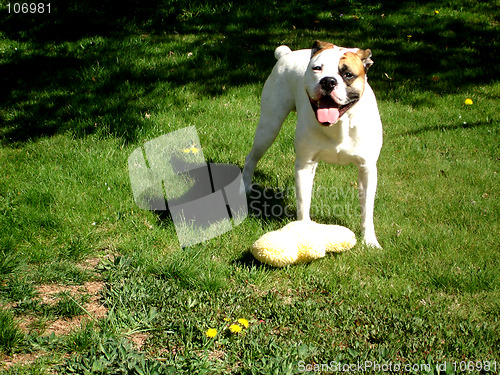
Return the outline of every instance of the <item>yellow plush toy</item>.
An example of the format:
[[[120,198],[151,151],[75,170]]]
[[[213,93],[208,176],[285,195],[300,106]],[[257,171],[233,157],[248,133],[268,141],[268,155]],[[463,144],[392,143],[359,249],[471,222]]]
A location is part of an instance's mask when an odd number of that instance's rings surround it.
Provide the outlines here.
[[[263,263],[276,267],[282,267],[293,264],[309,262],[315,259],[324,257],[326,252],[341,252],[352,248],[356,243],[355,234],[350,230],[342,226],[319,224],[312,221],[293,221],[277,231],[269,232],[260,237],[253,245],[252,250],[254,257]]]

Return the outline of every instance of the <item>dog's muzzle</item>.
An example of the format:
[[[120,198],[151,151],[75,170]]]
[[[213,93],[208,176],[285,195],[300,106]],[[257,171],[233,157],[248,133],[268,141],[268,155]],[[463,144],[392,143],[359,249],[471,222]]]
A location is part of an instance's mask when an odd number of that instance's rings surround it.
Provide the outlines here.
[[[337,122],[352,106],[360,98],[349,98],[351,99],[349,103],[345,105],[338,104],[331,96],[332,91],[334,90],[338,83],[336,78],[332,77],[323,77],[319,82],[319,86],[321,89],[321,96],[318,100],[314,100],[309,97],[312,108],[319,123],[325,126],[329,126]]]

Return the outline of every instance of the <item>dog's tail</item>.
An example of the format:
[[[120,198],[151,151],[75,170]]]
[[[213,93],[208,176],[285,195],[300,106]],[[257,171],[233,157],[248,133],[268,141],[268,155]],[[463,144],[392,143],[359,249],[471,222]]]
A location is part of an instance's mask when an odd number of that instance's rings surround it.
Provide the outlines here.
[[[292,52],[292,51],[288,46],[282,45],[278,47],[277,47],[274,53],[275,58],[278,60],[284,56]]]

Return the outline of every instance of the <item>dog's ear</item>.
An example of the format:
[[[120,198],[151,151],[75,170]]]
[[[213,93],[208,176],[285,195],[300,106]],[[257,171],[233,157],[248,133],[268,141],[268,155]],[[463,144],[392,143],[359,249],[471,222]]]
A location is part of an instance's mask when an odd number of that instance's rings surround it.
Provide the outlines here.
[[[313,45],[311,51],[311,57],[315,55],[319,52],[325,49],[329,49],[334,48],[334,44],[327,42],[316,40]]]
[[[355,53],[359,56],[363,63],[365,70],[366,73],[373,64],[374,63],[371,59],[372,55],[372,51],[370,49],[362,50],[360,49]]]

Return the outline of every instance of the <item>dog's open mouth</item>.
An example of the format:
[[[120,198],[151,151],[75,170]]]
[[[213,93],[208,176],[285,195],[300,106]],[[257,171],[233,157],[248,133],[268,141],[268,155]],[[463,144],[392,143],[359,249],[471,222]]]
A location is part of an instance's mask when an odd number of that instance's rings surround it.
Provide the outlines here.
[[[323,96],[318,100],[313,100],[309,98],[312,108],[314,111],[318,122],[325,126],[329,126],[337,122],[352,106],[355,102],[351,102],[346,105],[340,105],[335,102],[331,97],[327,96]]]

